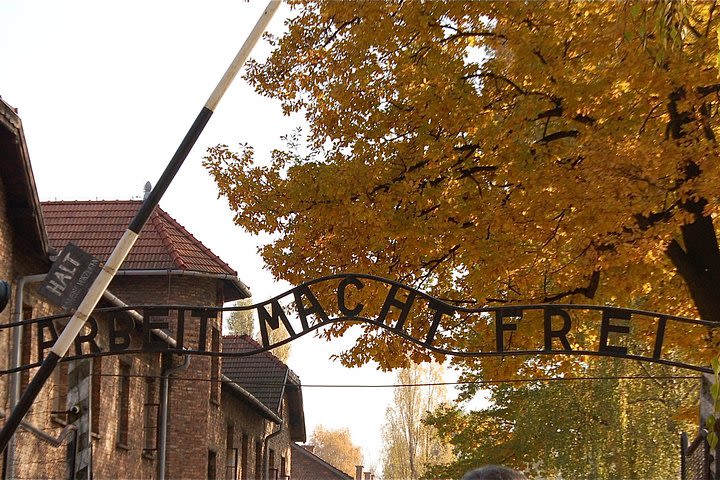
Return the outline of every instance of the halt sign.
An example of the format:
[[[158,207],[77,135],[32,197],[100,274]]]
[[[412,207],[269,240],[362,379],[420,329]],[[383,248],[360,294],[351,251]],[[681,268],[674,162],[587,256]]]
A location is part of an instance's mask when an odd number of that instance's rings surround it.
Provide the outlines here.
[[[39,294],[55,305],[66,310],[75,310],[84,298],[92,283],[99,273],[101,268],[98,260],[72,243],[68,243],[53,264],[45,280],[39,289]]]

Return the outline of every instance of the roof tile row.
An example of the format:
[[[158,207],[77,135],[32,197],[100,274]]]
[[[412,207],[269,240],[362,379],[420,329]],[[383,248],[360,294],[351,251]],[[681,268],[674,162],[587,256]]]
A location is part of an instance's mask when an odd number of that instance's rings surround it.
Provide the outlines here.
[[[270,352],[265,352],[245,357],[224,357],[222,364],[223,374],[245,389],[274,412],[279,413],[282,398],[288,377],[297,378],[295,374],[281,361]],[[263,348],[260,344],[247,335],[231,335],[222,337],[222,347],[224,352],[242,352],[253,351]]]
[[[70,241],[102,261],[107,259],[140,206],[142,201],[119,201],[68,201],[42,202],[42,208],[50,246],[61,250]],[[177,269],[195,271],[207,273],[237,275],[234,270],[198,240],[174,219],[159,207],[156,207],[123,265],[123,269],[132,270],[156,270]]]

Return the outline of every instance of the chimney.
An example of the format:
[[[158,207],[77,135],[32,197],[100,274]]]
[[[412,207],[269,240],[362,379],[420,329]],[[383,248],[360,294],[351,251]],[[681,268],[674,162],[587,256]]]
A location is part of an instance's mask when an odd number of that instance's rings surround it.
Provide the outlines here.
[[[301,446],[309,452],[314,454],[314,445],[303,445]]]
[[[151,184],[149,181],[147,181],[144,186],[143,193],[143,200],[147,199],[152,189]]]
[[[353,480],[363,480],[363,466],[361,465],[356,465],[355,470],[356,468],[355,475],[355,479]]]
[[[370,472],[365,472],[364,475],[365,480],[371,480],[372,478],[372,473]]]

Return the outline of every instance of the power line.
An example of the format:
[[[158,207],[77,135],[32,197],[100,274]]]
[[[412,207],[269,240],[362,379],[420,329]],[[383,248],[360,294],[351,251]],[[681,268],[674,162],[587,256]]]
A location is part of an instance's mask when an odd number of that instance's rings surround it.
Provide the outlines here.
[[[585,381],[592,380],[596,381],[611,380],[657,380],[680,379],[691,379],[700,380],[700,376],[666,375],[652,376],[645,375],[641,376],[600,376],[578,377],[542,377],[523,379],[478,380],[472,381],[438,382],[401,384],[300,384],[304,388],[392,388],[423,387],[461,385],[489,385],[538,382],[577,381]],[[217,382],[221,381],[195,377],[171,377],[172,381]],[[242,382],[242,386],[283,386],[283,383],[275,382]],[[150,375],[132,374],[126,376],[140,378],[161,378],[161,375]],[[119,374],[103,374],[99,376],[110,377],[119,377],[124,376]]]

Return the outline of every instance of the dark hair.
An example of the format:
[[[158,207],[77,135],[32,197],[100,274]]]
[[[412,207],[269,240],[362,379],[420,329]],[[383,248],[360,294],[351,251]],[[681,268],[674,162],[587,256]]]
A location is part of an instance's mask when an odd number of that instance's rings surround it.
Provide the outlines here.
[[[526,480],[526,477],[521,473],[506,467],[495,465],[488,465],[477,469],[469,471],[463,476],[461,480]]]

